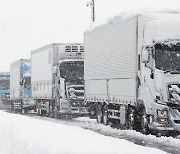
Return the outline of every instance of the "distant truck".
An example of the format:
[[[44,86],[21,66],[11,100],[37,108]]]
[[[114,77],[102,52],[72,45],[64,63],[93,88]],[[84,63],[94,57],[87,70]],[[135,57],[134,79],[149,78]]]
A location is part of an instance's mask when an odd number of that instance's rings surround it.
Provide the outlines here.
[[[15,113],[16,112],[21,112],[23,113],[33,109],[35,110],[35,105],[33,101],[31,99],[31,68],[30,59],[21,59],[16,61],[10,65],[10,99],[12,103],[12,107]]]
[[[123,18],[118,20],[111,21],[111,22],[96,28],[90,30],[85,33],[85,40],[84,44],[85,48],[85,101],[91,107],[90,111],[92,118],[95,114],[99,123],[110,124],[117,123],[121,127],[140,130],[147,135],[150,131],[161,132],[180,132],[180,14],[176,13],[147,13]]]
[[[88,108],[84,104],[84,56],[83,58],[84,52],[84,46],[81,44],[71,43],[66,44],[51,44],[31,52],[31,62],[32,70],[31,75],[32,93],[32,97],[36,104],[37,111],[39,115],[45,115],[57,118],[61,116],[82,115],[88,114]]]
[[[4,102],[5,103],[9,102],[10,88],[10,73],[8,72],[0,72],[0,103]]]

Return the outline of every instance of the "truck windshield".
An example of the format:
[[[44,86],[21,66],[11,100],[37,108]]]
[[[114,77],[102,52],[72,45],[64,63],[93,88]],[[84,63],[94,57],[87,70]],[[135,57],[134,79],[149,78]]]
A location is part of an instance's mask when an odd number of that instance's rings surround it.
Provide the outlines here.
[[[61,78],[64,78],[66,82],[74,83],[78,82],[78,81],[82,83],[84,79],[84,62],[82,61],[66,61],[60,64],[60,74]]]
[[[0,80],[0,90],[6,90],[10,89],[10,81],[8,80]]]
[[[157,69],[165,71],[165,72],[172,71],[180,72],[180,46],[174,46],[176,45],[172,46],[163,45],[157,44],[159,45],[155,45],[155,64]]]

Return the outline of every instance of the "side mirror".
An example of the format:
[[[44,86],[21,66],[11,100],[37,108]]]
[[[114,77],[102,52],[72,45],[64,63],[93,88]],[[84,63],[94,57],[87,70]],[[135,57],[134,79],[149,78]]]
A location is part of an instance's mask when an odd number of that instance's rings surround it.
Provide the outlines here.
[[[154,74],[155,73],[151,72],[150,77],[152,79],[154,79]]]
[[[142,52],[142,62],[144,63],[148,63],[149,61],[149,53],[147,49],[143,49]]]

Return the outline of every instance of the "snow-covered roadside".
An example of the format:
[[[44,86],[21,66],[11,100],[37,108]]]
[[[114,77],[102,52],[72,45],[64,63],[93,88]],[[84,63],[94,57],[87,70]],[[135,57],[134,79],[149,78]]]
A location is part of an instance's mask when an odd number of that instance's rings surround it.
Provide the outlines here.
[[[128,154],[133,153],[133,154],[140,153],[144,153],[148,154],[153,153],[163,154],[164,152],[157,149],[150,148],[136,145],[128,141],[123,140],[105,136],[98,134],[88,130],[85,130],[79,127],[75,126],[70,126],[58,123],[47,121],[37,119],[24,116],[7,113],[0,111],[0,153],[5,154],[57,154],[61,153],[62,154],[67,153],[65,154],[74,153],[82,154],[89,153],[109,153],[113,154],[118,153],[124,153]]]
[[[87,128],[95,131],[105,135],[107,134],[108,135],[119,138],[123,138],[129,141],[131,141],[137,144],[159,148],[173,153],[180,153],[180,136],[177,137],[179,138],[167,137],[163,136],[159,137],[157,137],[153,135],[143,135],[142,133],[132,130],[124,130],[114,129],[109,126],[105,126],[101,124],[97,124],[96,120],[94,120],[84,117],[80,117],[82,118],[76,118],[75,121],[76,121],[80,124],[76,124],[84,128]]]
[[[50,121],[62,124],[70,125],[74,126],[78,126],[92,131],[97,132],[104,135],[127,140],[139,145],[156,148],[160,149],[169,153],[171,153],[175,154],[180,153],[180,136],[177,138],[161,136],[163,137],[157,137],[153,135],[144,135],[139,132],[132,130],[126,130],[114,129],[109,126],[105,126],[101,124],[97,124],[96,120],[94,119],[89,119],[88,117],[84,117],[76,118],[71,120],[67,120],[59,119],[58,120],[46,117],[43,117],[33,116],[33,118],[42,119],[46,121]],[[33,115],[29,115],[27,116],[31,116]]]

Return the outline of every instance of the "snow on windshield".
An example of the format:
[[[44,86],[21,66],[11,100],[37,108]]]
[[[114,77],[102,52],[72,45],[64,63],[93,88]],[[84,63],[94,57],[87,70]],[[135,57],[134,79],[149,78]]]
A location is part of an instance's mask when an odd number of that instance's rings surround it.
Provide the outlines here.
[[[172,70],[180,71],[180,45],[176,44],[178,45],[169,45],[171,46],[164,44],[156,44],[155,47],[155,56],[156,68],[164,71],[171,71],[169,70],[174,71]]]

